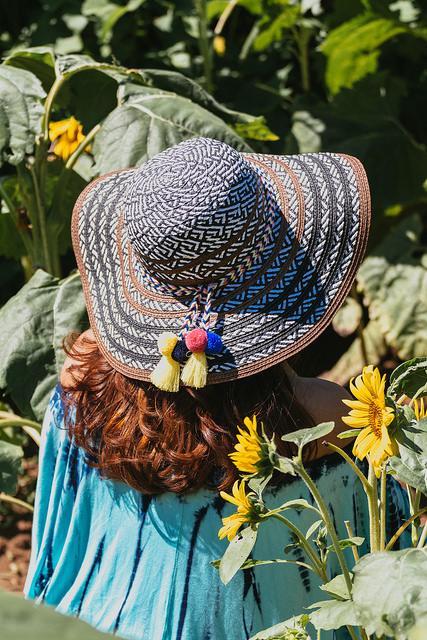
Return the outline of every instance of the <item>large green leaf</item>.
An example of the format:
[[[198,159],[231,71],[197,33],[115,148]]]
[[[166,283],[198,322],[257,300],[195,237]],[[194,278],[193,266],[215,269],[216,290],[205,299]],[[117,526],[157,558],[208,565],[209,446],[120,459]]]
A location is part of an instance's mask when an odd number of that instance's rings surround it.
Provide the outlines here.
[[[86,312],[78,276],[73,275],[61,281],[40,270],[33,277],[0,311],[0,324],[2,328],[2,340],[0,344],[0,388],[6,389],[22,414],[40,421],[44,414],[50,393],[57,381],[61,365],[60,342],[71,331],[80,331],[86,327]]]
[[[415,624],[418,618],[427,614],[427,555],[424,549],[408,549],[401,551],[376,553],[367,555],[358,562],[354,569],[354,578],[352,596],[362,622],[365,626],[367,633],[404,638],[409,631]]]
[[[25,70],[4,65],[0,65],[0,167],[3,162],[8,162],[15,165],[20,163],[26,154],[30,154],[33,150],[35,137],[40,131],[41,117],[43,112],[42,101],[45,95],[42,85],[36,76]]]
[[[95,18],[97,23],[97,34],[100,42],[104,44],[110,41],[112,37],[114,28],[119,19],[128,13],[136,11],[142,5],[145,0],[130,0],[124,5],[114,3],[109,0],[85,0],[81,8],[83,15]]]
[[[346,22],[330,32],[328,36],[322,44],[321,49],[327,57],[326,83],[332,93],[337,93],[342,87],[352,87],[354,83],[361,79],[367,74],[375,72],[377,68],[377,63],[381,45],[397,35],[410,31],[406,25],[393,20],[366,13]]]
[[[399,436],[399,449],[400,457],[392,457],[389,462],[391,468],[395,470],[397,476],[401,482],[403,482],[427,495],[427,417],[417,422],[414,421],[402,429],[402,433]]]
[[[384,235],[385,228],[390,227],[393,221],[382,216],[383,209],[399,204],[413,205],[414,201],[425,199],[423,184],[427,175],[427,152],[425,146],[416,141],[400,118],[405,92],[405,85],[400,78],[396,79],[385,73],[377,73],[362,80],[352,89],[344,89],[328,103],[312,98],[299,98],[295,100],[294,125],[293,130],[298,136],[297,151],[333,151],[356,156],[364,164],[371,187],[372,203],[374,213],[371,241],[378,242]]]
[[[115,636],[99,632],[87,624],[73,617],[59,614],[51,607],[40,605],[36,605],[19,595],[0,591],[0,624],[2,640],[20,640],[26,638],[33,640],[73,640],[77,639],[82,640],[106,640]]]
[[[47,92],[55,79],[55,55],[52,48],[43,46],[21,49],[15,49],[5,60],[5,64],[26,70],[34,74],[40,81]]]
[[[369,309],[370,317],[378,323],[387,343],[395,349],[399,357],[404,360],[419,356],[424,356],[427,352],[427,325],[425,320],[427,316],[427,270],[424,265],[421,236],[422,224],[418,215],[413,215],[399,223],[377,248],[373,254],[366,259],[359,270],[358,281]]]
[[[348,350],[344,353],[330,370],[322,374],[322,378],[344,385],[348,382],[350,378],[358,375],[366,364],[365,357],[362,345],[362,339],[359,335],[354,340]],[[376,365],[385,354],[387,350],[387,346],[384,339],[379,322],[371,319],[366,326],[362,329],[363,343],[365,348],[368,363]]]
[[[2,431],[0,428],[0,492],[4,492],[12,495],[16,494],[18,475],[21,469],[21,463],[23,455],[23,450],[21,446],[2,440]]]
[[[102,174],[117,169],[138,165],[164,149],[194,136],[203,136],[220,139],[241,150],[249,151],[250,147],[228,126],[220,118],[187,99],[172,93],[140,86],[125,85],[121,94],[120,101],[124,101],[105,120],[95,140],[94,149],[97,171]]]
[[[390,376],[390,384],[387,393],[388,396],[395,400],[404,394],[411,398],[415,396],[420,389],[426,385],[427,381],[427,356],[423,357],[415,358],[404,362],[395,369]]]

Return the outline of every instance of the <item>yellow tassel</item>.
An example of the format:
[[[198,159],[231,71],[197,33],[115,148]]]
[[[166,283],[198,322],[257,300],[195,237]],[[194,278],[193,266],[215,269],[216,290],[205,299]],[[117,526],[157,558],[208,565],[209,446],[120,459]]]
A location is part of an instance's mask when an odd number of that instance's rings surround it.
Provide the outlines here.
[[[157,387],[162,390],[172,392],[179,392],[180,364],[173,359],[171,355],[179,338],[174,334],[170,332],[164,332],[159,336],[158,343],[158,347],[162,357],[150,377],[151,382]]]
[[[196,353],[192,353],[184,367],[181,376],[181,380],[184,385],[198,389],[206,386],[208,368],[206,354],[203,352],[198,352]]]

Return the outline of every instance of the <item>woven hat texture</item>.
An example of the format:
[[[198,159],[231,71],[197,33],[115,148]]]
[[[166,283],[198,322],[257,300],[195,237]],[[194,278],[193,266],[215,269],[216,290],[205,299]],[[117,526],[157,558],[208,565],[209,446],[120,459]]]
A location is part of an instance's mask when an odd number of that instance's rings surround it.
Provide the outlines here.
[[[162,152],[138,167],[101,176],[85,189],[75,205],[72,226],[73,243],[83,284],[91,324],[103,354],[115,369],[131,377],[147,381],[159,358],[157,339],[164,330],[180,334],[189,323],[189,310],[197,299],[202,319],[207,312],[210,329],[222,336],[223,350],[209,360],[208,384],[254,374],[300,351],[326,327],[351,287],[366,246],[370,214],[369,188],[363,167],[357,159],[342,154],[322,153],[282,156],[240,153],[221,141],[205,138],[192,138]],[[204,300],[208,287],[212,295]]]

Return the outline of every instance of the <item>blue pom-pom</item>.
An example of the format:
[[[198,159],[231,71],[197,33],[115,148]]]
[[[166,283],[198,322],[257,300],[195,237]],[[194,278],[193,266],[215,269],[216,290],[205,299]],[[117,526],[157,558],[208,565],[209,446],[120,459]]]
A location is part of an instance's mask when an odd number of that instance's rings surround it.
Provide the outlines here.
[[[180,339],[176,344],[173,350],[171,355],[173,360],[182,364],[185,363],[188,358],[188,349],[186,345],[184,340]]]
[[[207,333],[208,340],[206,350],[206,355],[213,355],[218,354],[222,351],[223,347],[221,336],[213,332],[209,331]]]

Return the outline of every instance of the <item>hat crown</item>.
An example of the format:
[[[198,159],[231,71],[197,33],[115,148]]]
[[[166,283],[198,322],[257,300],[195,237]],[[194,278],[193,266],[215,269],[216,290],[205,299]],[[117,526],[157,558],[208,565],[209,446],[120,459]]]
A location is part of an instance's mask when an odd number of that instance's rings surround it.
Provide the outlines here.
[[[149,274],[163,284],[175,286],[198,286],[203,283],[216,282],[248,255],[261,232],[259,201],[262,197],[262,183],[252,166],[241,154],[225,143],[207,138],[195,138],[183,142],[155,156],[136,171],[125,199],[125,221],[128,237],[139,259]]]

